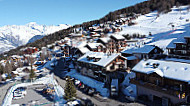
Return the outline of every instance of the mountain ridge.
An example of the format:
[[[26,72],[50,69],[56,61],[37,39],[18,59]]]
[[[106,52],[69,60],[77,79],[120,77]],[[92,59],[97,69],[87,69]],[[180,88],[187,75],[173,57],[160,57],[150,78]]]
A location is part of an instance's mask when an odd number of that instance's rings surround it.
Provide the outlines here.
[[[43,36],[54,33],[55,32],[69,27],[71,26],[66,24],[54,25],[40,25],[35,22],[30,22],[30,23],[23,25],[7,25],[0,27],[0,53],[2,53],[9,50],[17,47],[23,45],[27,44],[30,39],[37,35],[43,35]],[[34,38],[33,40],[35,41]],[[41,36],[40,38],[42,38]]]

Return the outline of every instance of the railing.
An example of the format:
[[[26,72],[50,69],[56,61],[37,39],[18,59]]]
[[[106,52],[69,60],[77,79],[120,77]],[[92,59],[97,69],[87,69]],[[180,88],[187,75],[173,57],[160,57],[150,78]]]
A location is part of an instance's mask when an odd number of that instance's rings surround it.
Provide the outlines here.
[[[139,81],[141,80],[131,79],[130,82],[136,85],[142,86],[150,89],[165,93],[166,94],[172,95],[173,96],[178,97],[177,91],[178,93],[179,91],[174,90],[165,88],[155,84],[147,82]]]
[[[173,52],[174,53],[170,52],[169,51],[169,56],[178,57],[189,57],[190,55],[190,54],[185,54]]]

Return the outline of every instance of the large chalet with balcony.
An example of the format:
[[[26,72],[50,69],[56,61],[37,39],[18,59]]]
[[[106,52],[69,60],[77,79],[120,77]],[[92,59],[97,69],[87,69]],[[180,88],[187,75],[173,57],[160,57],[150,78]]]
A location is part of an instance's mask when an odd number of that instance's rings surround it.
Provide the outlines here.
[[[89,43],[85,46],[91,51],[96,52],[105,52],[106,50],[106,48],[103,44],[99,43]]]
[[[170,106],[189,103],[190,101],[189,95],[190,93],[189,88],[190,90],[190,64],[177,62],[158,60],[149,59],[147,60],[141,60],[132,70],[136,75],[136,77],[130,80],[130,82],[136,85],[137,91],[137,95],[139,99],[142,98],[146,98],[147,101],[151,101],[155,104],[152,105],[156,105],[161,106],[161,105],[165,106],[172,105]]]
[[[111,53],[118,53],[124,49],[127,45],[126,44],[126,40],[122,35],[116,34],[115,35],[111,35],[110,37],[99,38],[97,41],[98,43],[102,43]]]
[[[108,54],[101,52],[87,52],[86,54],[81,57],[76,61],[78,61],[76,66],[74,67],[83,75],[85,75],[96,79],[105,82],[109,82],[111,78],[110,77],[108,74],[113,73],[117,71],[125,71],[127,67],[126,58],[122,57],[119,53]]]
[[[186,36],[178,38],[179,39],[174,39],[167,47],[168,53],[170,57],[182,58],[186,59],[190,59],[190,35],[188,36]]]

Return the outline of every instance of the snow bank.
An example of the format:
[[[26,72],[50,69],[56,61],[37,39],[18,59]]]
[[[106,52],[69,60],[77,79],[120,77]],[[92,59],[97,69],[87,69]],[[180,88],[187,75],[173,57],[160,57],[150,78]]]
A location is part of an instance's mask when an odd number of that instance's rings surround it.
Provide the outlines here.
[[[71,72],[67,73],[67,76],[70,76],[75,78],[81,81],[85,84],[93,88],[94,88],[98,91],[99,91],[102,96],[107,97],[109,96],[109,90],[106,88],[104,88],[104,83],[100,82],[88,77],[84,76],[79,73],[76,72],[76,70],[72,70]]]

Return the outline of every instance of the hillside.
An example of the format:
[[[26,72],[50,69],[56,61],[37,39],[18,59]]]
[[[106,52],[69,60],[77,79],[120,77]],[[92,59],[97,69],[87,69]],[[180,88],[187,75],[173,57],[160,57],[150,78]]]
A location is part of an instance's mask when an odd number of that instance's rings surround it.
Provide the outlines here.
[[[137,4],[133,6],[128,7],[117,10],[113,12],[111,12],[105,16],[98,20],[88,21],[90,22],[84,22],[83,24],[75,25],[67,29],[58,31],[58,32],[51,34],[42,38],[43,39],[38,40],[33,43],[32,43],[23,46],[25,46],[29,46],[42,47],[52,43],[57,40],[59,40],[63,38],[70,33],[72,33],[74,29],[74,28],[78,28],[81,27],[85,30],[88,30],[88,27],[93,26],[91,25],[103,23],[109,21],[113,21],[117,19],[119,19],[125,17],[133,16],[134,14],[134,13],[143,15],[147,14],[152,15],[155,13],[150,14],[148,13],[155,11],[156,11],[160,14],[170,12],[172,7],[175,6],[186,5],[190,3],[190,0],[150,0],[148,1],[147,1]],[[5,53],[5,54],[10,55],[16,54],[20,54],[20,53],[19,49],[23,47],[22,46]],[[157,34],[153,32],[155,31],[151,31],[146,30],[148,31],[143,33],[152,32],[153,34]],[[155,15],[154,17],[150,16],[146,16],[150,18],[155,18]],[[3,57],[3,55],[0,56],[1,57]],[[159,32],[160,31],[156,32],[159,33]],[[163,33],[163,30],[162,31]]]
[[[153,45],[153,44],[158,46],[165,50],[166,48],[172,40],[183,36],[190,35],[190,11],[189,6],[180,6],[179,8],[175,7],[171,8],[171,11],[165,14],[158,14],[157,10],[148,14],[142,15],[135,20],[136,25],[131,26],[123,25],[123,31],[119,33],[122,35],[125,34],[132,34],[137,33],[143,35],[148,35],[150,32],[152,35],[148,43],[150,44],[148,45]]]
[[[25,25],[9,25],[1,27],[0,28],[0,53],[4,52],[17,47],[25,44],[28,43],[29,40],[36,35],[47,35],[63,29],[65,29],[69,27],[70,26],[62,24],[61,25],[53,26],[55,25],[48,26],[44,25],[40,25],[36,24],[38,23],[32,22]]]

